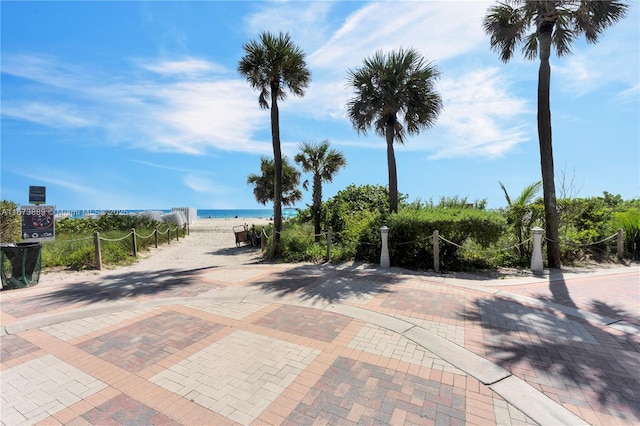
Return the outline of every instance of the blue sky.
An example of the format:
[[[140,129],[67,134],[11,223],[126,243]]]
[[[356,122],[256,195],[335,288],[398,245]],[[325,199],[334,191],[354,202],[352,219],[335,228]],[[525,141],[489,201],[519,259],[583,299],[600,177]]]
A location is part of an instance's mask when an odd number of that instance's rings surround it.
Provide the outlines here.
[[[62,209],[164,209],[179,206],[219,209],[260,208],[246,182],[248,174],[259,172],[260,155],[272,155],[269,112],[258,107],[258,95],[236,71],[243,44],[266,30],[288,32],[304,52],[313,78],[303,98],[289,96],[281,106],[281,135],[284,153],[292,160],[301,142],[329,140],[334,148],[343,152],[348,164],[323,191],[325,200],[350,184],[388,184],[385,142],[374,133],[358,135],[346,117],[345,102],[354,94],[346,84],[347,70],[360,67],[363,59],[379,49],[415,48],[442,73],[437,85],[445,106],[435,126],[396,148],[399,190],[413,199],[438,201],[441,196],[486,199],[490,208],[506,205],[499,181],[514,195],[540,178],[536,120],[537,64],[517,56],[506,65],[491,50],[480,24],[490,2],[473,1],[375,2],[346,1],[300,2],[1,2],[1,198],[26,205],[29,185],[47,186],[47,203]],[[605,33],[596,46],[580,40],[573,46],[573,54],[563,58],[552,57],[552,116],[557,195],[600,196],[604,190],[628,198],[640,197],[640,71],[640,3],[633,1],[627,17]],[[297,207],[310,203],[311,193],[304,191],[304,199]]]

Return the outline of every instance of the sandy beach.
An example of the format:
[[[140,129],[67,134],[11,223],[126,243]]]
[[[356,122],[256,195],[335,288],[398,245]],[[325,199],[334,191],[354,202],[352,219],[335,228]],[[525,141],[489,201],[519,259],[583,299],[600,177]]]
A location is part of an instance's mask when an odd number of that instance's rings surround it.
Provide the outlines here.
[[[40,283],[49,282],[71,281],[96,277],[106,274],[139,272],[166,269],[177,269],[181,270],[219,266],[227,266],[257,263],[262,260],[260,249],[243,244],[239,247],[236,246],[233,227],[245,224],[260,227],[273,222],[269,218],[235,218],[231,219],[199,219],[189,225],[189,234],[184,238],[180,238],[177,242],[174,238],[170,243],[138,253],[138,259],[133,264],[124,266],[105,266],[102,270],[76,271],[44,271],[40,278]]]

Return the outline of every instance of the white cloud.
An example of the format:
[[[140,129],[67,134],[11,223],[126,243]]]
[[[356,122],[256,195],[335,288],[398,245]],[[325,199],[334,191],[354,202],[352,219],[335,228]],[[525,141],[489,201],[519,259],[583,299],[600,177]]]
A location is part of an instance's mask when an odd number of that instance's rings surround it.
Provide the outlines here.
[[[193,173],[187,175],[183,178],[183,182],[187,187],[195,192],[203,194],[216,195],[229,195],[232,191],[231,189],[217,183],[210,179],[198,174]]]
[[[38,102],[8,101],[4,101],[2,107],[2,114],[11,118],[28,121],[42,125],[60,128],[73,127],[86,127],[92,124],[92,120],[82,116],[83,115],[75,106],[64,104],[46,104]]]
[[[328,31],[327,16],[335,2],[327,1],[315,1],[311,2],[294,1],[290,2],[271,2],[259,3],[259,8],[244,19],[246,27],[245,31],[250,38],[254,38],[265,30],[273,33],[288,32],[296,44],[307,52],[318,47],[326,40]]]
[[[241,79],[225,79],[201,76],[196,80],[194,73],[186,79],[177,78],[170,81],[159,81],[138,77],[135,69],[111,77],[98,73],[92,74],[76,65],[69,65],[51,58],[21,55],[8,57],[5,72],[40,83],[46,89],[32,101],[8,101],[9,108],[3,108],[2,114],[51,126],[95,126],[105,131],[112,143],[122,144],[153,151],[175,151],[191,154],[202,154],[210,148],[232,151],[267,152],[270,145],[253,139],[253,134],[263,127],[268,128],[269,114],[258,108],[257,94]],[[217,69],[215,65],[199,59],[186,63],[158,65],[158,70],[167,71]],[[67,98],[69,103],[83,104],[82,108],[73,109],[59,100]],[[19,107],[28,107],[21,112]]]
[[[636,84],[636,85],[628,89],[624,90],[620,92],[616,95],[616,101],[620,103],[637,103],[640,98],[640,84]]]
[[[482,18],[490,2],[377,2],[369,4],[347,18],[343,26],[320,48],[310,55],[309,62],[314,67],[337,69],[344,74],[346,69],[359,66],[364,58],[369,56],[377,50],[389,51],[402,47],[418,49],[428,60],[443,61],[457,56],[473,49],[485,41],[481,25]]]
[[[437,84],[443,98],[444,109],[436,124],[442,128],[446,136],[441,142],[430,145],[435,152],[429,157],[433,159],[466,156],[475,156],[494,157],[503,155],[516,145],[528,139],[517,118],[528,113],[527,101],[515,97],[509,93],[508,82],[495,68],[471,71],[454,78],[444,78]]]
[[[140,65],[147,70],[163,75],[176,76],[197,76],[213,72],[222,73],[227,71],[225,67],[218,65],[196,58],[185,58],[187,59],[170,61],[166,60],[153,63],[144,64]]]

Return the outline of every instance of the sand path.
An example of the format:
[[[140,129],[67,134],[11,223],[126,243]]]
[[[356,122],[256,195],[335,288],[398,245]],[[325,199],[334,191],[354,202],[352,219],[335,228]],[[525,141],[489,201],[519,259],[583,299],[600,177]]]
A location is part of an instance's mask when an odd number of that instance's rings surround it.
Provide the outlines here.
[[[166,269],[177,269],[184,270],[217,266],[227,266],[257,263],[262,260],[260,249],[247,246],[236,247],[233,227],[244,224],[260,226],[270,223],[268,219],[200,219],[192,223],[189,227],[189,235],[176,241],[174,238],[170,243],[138,253],[138,259],[135,263],[125,266],[105,266],[102,270],[78,271],[44,271],[39,282],[69,282],[99,277],[103,275],[126,274],[134,272],[151,271]]]

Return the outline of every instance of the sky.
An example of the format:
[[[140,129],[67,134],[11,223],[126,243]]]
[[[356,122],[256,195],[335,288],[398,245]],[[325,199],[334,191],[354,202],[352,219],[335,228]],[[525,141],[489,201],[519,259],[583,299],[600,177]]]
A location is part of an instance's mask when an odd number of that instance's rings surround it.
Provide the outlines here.
[[[236,70],[245,44],[264,31],[287,32],[303,51],[312,79],[302,98],[291,95],[279,104],[282,148],[292,163],[301,143],[327,141],[344,155],[348,164],[322,189],[325,200],[350,185],[388,184],[386,144],[374,131],[359,135],[348,120],[345,103],[355,94],[347,84],[347,71],[358,69],[374,52],[414,48],[441,72],[435,86],[444,103],[435,125],[395,147],[399,191],[411,200],[439,201],[441,197],[466,197],[469,201],[486,200],[490,209],[507,205],[500,181],[512,197],[541,178],[536,118],[538,61],[526,61],[518,51],[510,62],[502,64],[482,29],[482,19],[492,2],[464,1],[285,1],[25,2],[1,1],[0,6],[0,102],[0,198],[27,205],[30,185],[46,186],[47,203],[63,210],[169,209],[176,206],[204,209],[259,209],[246,176],[260,171],[260,156],[273,156],[269,112],[259,108],[258,94]],[[626,18],[605,31],[597,45],[577,39],[570,56],[551,58],[551,104],[557,196],[598,197],[605,191],[630,199],[640,197],[640,2],[632,1]],[[311,192],[303,190],[304,199],[295,206],[302,209],[311,202]]]

